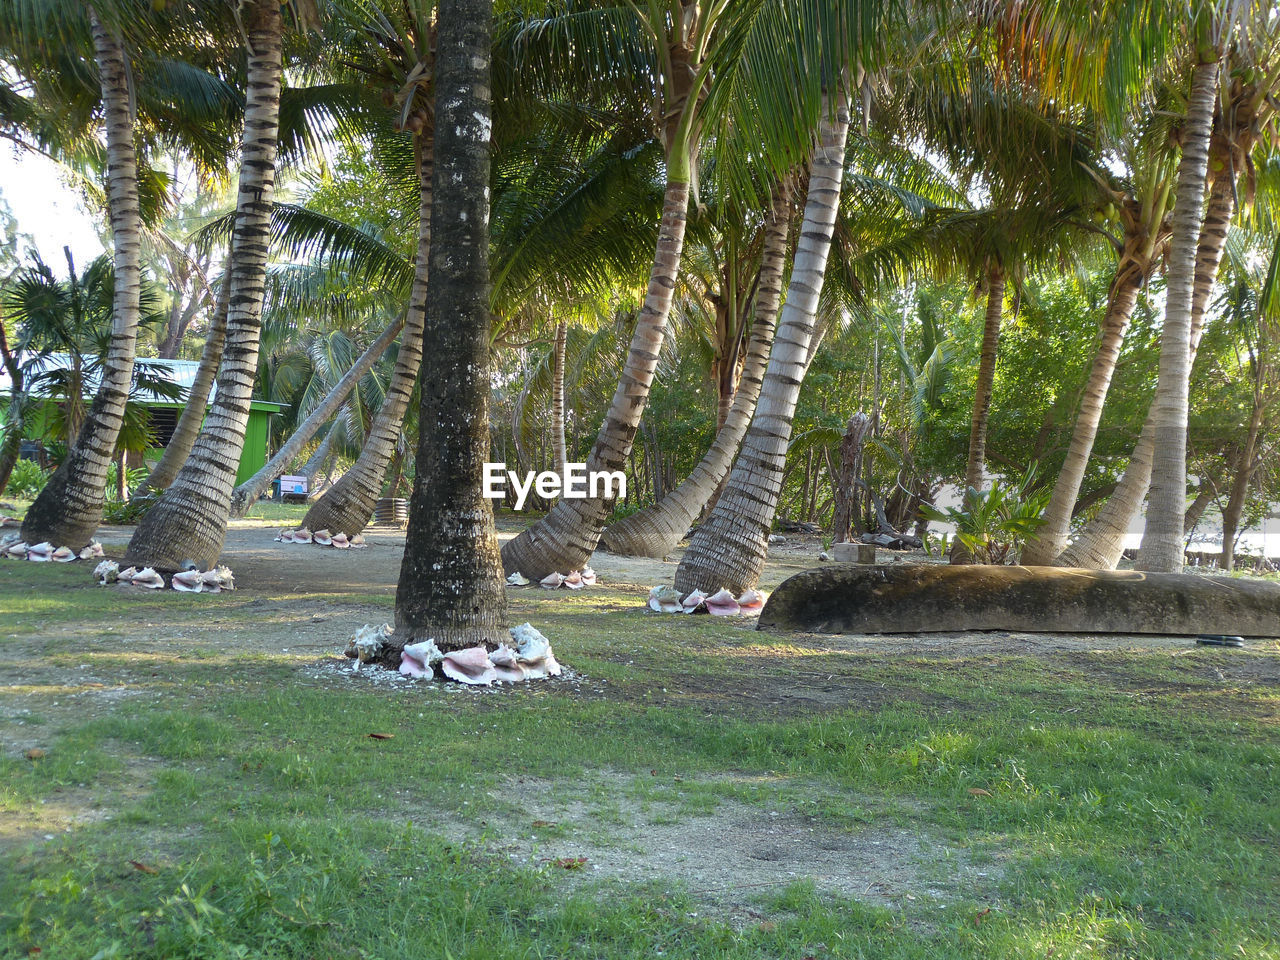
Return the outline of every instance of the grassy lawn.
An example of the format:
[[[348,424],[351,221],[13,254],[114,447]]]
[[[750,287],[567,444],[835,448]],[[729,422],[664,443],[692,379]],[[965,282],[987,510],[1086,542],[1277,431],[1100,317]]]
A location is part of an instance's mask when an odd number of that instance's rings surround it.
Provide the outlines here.
[[[1039,655],[880,654],[812,638],[767,635],[718,618],[660,618],[639,612],[636,592],[608,587],[573,595],[524,592],[513,596],[513,620],[532,619],[575,673],[574,679],[491,691],[371,682],[330,657],[356,624],[325,611],[356,606],[371,620],[390,616],[388,601],[335,593],[317,598],[121,594],[88,586],[83,568],[0,563],[0,658],[7,685],[0,688],[0,955],[18,957],[556,957],[821,958],[1280,957],[1280,650],[1274,642],[1239,650],[1058,651]]]

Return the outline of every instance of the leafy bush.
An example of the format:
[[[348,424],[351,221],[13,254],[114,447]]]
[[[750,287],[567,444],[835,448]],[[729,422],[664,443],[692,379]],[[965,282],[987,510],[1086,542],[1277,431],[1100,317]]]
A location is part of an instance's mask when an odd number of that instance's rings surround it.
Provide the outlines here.
[[[20,499],[31,500],[36,497],[46,484],[50,475],[50,471],[43,470],[35,460],[17,460],[4,491],[4,495]]]
[[[967,489],[961,506],[948,508],[944,511],[930,505],[921,505],[921,513],[932,521],[953,523],[956,528],[955,540],[966,548],[977,563],[1003,564],[1014,559],[1025,541],[1044,521],[1042,515],[1052,492],[1048,487],[1032,491],[1037,467],[1033,463],[1018,481],[1007,485],[995,480],[988,490]]]
[[[130,525],[138,523],[142,517],[159,499],[159,495],[135,497],[127,501],[108,500],[104,508],[103,522],[110,524],[125,525]]]

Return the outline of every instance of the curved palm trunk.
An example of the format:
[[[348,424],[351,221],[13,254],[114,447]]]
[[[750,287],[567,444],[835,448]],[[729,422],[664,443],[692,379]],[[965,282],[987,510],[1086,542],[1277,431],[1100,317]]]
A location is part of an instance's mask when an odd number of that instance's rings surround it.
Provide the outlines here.
[[[991,266],[988,272],[988,298],[972,416],[965,480],[966,488],[980,489],[984,480],[986,439],[993,389],[996,358],[1002,321],[1006,281],[1003,267]]]
[[[1102,324],[1101,340],[1092,365],[1064,463],[1056,481],[1044,517],[1044,524],[1024,547],[1020,557],[1023,565],[1050,565],[1066,546],[1073,512],[1099,426],[1111,380],[1146,271],[1138,263],[1124,263],[1113,282]]]
[[[22,420],[22,396],[24,384],[23,372],[10,351],[3,317],[0,315],[0,359],[9,375],[11,387],[10,400],[3,442],[0,446],[0,497],[6,487],[20,454],[24,430]]]
[[[375,417],[356,463],[310,508],[302,524],[309,529],[344,533],[351,536],[361,532],[370,520],[375,503],[380,495],[388,466],[396,452],[405,413],[409,405],[422,361],[423,326],[426,308],[428,266],[431,242],[432,170],[432,145],[429,135],[416,138],[416,161],[420,190],[420,222],[414,282],[397,360],[383,401]]]
[[[273,480],[285,472],[301,452],[303,447],[334,417],[358,384],[387,350],[406,324],[405,315],[401,315],[363,352],[356,362],[330,390],[321,402],[294,431],[277,452],[259,471],[234,489],[231,500],[231,514],[237,517],[243,517]]]
[[[1186,507],[1186,443],[1191,352],[1192,303],[1198,241],[1201,233],[1210,141],[1217,87],[1218,61],[1195,65],[1187,116],[1182,132],[1182,146],[1167,275],[1166,312],[1160,340],[1160,362],[1155,401],[1152,408],[1154,448],[1146,524],[1136,569],[1178,573],[1183,567],[1183,519]]]
[[[685,592],[697,589],[712,591],[725,587],[736,593],[756,585],[767,553],[767,541],[780,494],[793,418],[815,333],[816,315],[841,192],[849,112],[842,92],[833,118],[824,110],[810,172],[808,194],[785,303],[752,422],[716,507],[696,532],[675,576],[675,589]]]
[[[557,324],[553,350],[552,417],[552,441],[554,465],[557,472],[563,473],[567,460],[565,426],[564,379],[565,356],[567,341],[567,322],[562,318]]]
[[[166,490],[170,486],[189,456],[198,436],[206,414],[209,396],[220,365],[225,344],[229,302],[229,284],[222,283],[213,317],[196,374],[187,401],[161,458],[149,475],[138,488],[135,495],[142,496]]]
[[[586,466],[587,471],[624,471],[652,383],[672,301],[684,239],[689,190],[689,183],[671,179],[666,185],[661,226],[646,296],[633,336],[624,370]],[[567,571],[581,568],[594,550],[613,504],[602,498],[560,499],[544,518],[507,543],[502,550],[503,568],[537,579],[555,571]]]
[[[1074,542],[1063,551],[1054,565],[1095,569],[1114,569],[1123,555],[1125,534],[1139,512],[1151,481],[1155,440],[1154,432],[1156,411],[1153,403],[1125,471],[1115,490],[1094,519]],[[1214,179],[1196,254],[1194,284],[1191,305],[1191,320],[1189,362],[1193,362],[1203,326],[1204,316],[1224,250],[1235,204],[1235,184],[1232,175],[1223,175]]]
[[[789,221],[789,198],[780,187],[775,193],[760,266],[754,317],[748,350],[740,380],[728,413],[711,447],[687,478],[659,502],[626,518],[602,531],[601,541],[609,552],[629,556],[664,557],[684,537],[694,519],[711,499],[727,474],[752,418],[761,387],[774,335],[780,299]]]
[[[134,121],[125,56],[120,39],[109,32],[91,6],[89,13],[100,80],[106,132],[108,167],[108,204],[113,240],[115,279],[111,341],[95,399],[69,453],[25,515],[21,536],[29,542],[45,541],[80,548],[91,538],[102,517],[108,468],[112,461],[132,381],[138,324],[141,275],[141,222],[134,137]]]
[[[483,465],[489,452],[490,326],[488,251],[490,145],[490,0],[441,0],[438,7],[438,39],[435,82],[436,151],[433,202],[429,220],[435,238],[430,249],[424,346],[417,469],[396,602],[396,634],[386,656],[394,664],[403,643],[431,638],[443,652],[486,643],[490,648],[505,637],[505,594],[491,502],[482,496]]]
[[[275,175],[282,66],[282,23],[280,5],[274,0],[244,0],[240,6],[248,47],[247,93],[235,227],[229,264],[229,312],[224,353],[215,400],[189,458],[161,500],[144,517],[131,540],[126,555],[127,562],[174,570],[190,560],[202,569],[214,565],[222,549],[234,480],[243,446],[257,365]]]

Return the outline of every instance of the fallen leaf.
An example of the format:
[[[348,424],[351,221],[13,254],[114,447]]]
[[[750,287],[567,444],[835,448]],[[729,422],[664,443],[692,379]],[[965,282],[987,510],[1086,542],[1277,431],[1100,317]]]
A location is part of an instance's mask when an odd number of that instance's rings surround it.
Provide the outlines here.
[[[552,828],[557,826],[556,822],[541,820],[534,820],[532,823],[532,827],[537,828]]]
[[[36,760],[44,758],[46,755],[46,751],[39,748],[31,748],[25,751],[24,756],[29,760]]]
[[[555,865],[567,870],[574,870],[581,869],[588,862],[586,857],[565,857],[559,858],[554,861]]]
[[[376,733],[369,733],[367,737],[377,740],[388,740],[394,738],[394,734],[384,733]]]
[[[989,907],[977,913],[974,918],[974,923],[975,927],[980,926],[982,919],[991,912],[991,908]]]
[[[777,923],[773,921],[764,921],[759,924],[758,925],[757,929],[762,932],[771,932],[775,931],[777,927]]]
[[[975,796],[993,796],[990,792],[981,788],[968,788],[968,793]]]
[[[153,875],[158,874],[158,870],[155,868],[135,860],[128,860],[129,864],[134,867],[138,871]]]

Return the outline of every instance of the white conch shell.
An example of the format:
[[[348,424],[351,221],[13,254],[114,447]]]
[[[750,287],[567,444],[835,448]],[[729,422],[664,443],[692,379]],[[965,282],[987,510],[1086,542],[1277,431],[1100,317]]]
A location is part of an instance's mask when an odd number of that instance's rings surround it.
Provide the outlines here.
[[[26,554],[26,558],[31,561],[38,562],[47,562],[50,558],[53,552],[53,548],[52,544],[46,541],[29,547]]]
[[[367,545],[362,534],[357,534],[350,537],[349,539],[350,547],[358,549],[365,548]]]
[[[753,589],[747,589],[741,596],[736,599],[742,612],[756,612],[762,609],[766,598],[764,594],[757,590]]]
[[[382,649],[385,641],[392,631],[388,623],[374,628],[367,624],[356,630],[345,651],[347,656],[355,658],[361,663],[373,659]]]
[[[545,577],[540,581],[540,585],[546,589],[558,589],[564,582],[564,577],[557,572],[552,572]]]
[[[518,661],[516,652],[504,643],[498,646],[496,650],[489,654],[489,658],[495,670],[498,681],[515,682],[525,681],[527,673]]]
[[[583,588],[584,584],[581,573],[577,571],[573,571],[565,576],[563,584],[566,588],[573,590],[579,590]]]
[[[302,527],[292,533],[292,542],[304,544],[313,542],[313,535],[307,528]]]
[[[336,548],[341,549],[347,549],[350,547],[350,543],[345,534],[340,532],[331,536],[331,545]]]
[[[202,576],[198,571],[190,570],[175,573],[171,579],[171,588],[180,592],[193,592],[198,593],[203,591],[204,587]]]
[[[585,586],[591,586],[596,584],[597,580],[597,576],[594,570],[589,567],[582,567],[581,574],[582,581]]]
[[[516,661],[523,671],[527,679],[537,679],[560,675],[563,669],[553,656],[550,644],[546,637],[526,622],[510,630],[511,637],[516,644]]]
[[[25,542],[19,541],[10,545],[5,552],[7,556],[17,559],[22,559],[26,557],[29,551],[28,545]]]
[[[506,578],[506,584],[514,586],[522,586],[527,585],[531,582],[527,577],[523,576],[518,570]]]
[[[62,546],[55,549],[50,556],[53,561],[65,563],[73,561],[77,559],[77,553],[69,547]]]
[[[138,571],[136,567],[131,566],[122,570],[118,570],[116,579],[122,583],[131,583],[133,578],[137,575]]]
[[[161,589],[165,586],[164,578],[153,569],[149,567],[145,567],[134,575],[131,581],[134,586],[141,586],[150,589]]]
[[[218,565],[209,572],[216,574],[219,587],[224,590],[234,590],[234,576],[230,568],[224,565]]]
[[[727,589],[723,588],[705,599],[707,610],[713,615],[726,616],[737,615],[740,611],[739,603]]]
[[[96,541],[92,541],[79,552],[79,558],[83,560],[89,560],[104,557],[104,552],[100,543]]]
[[[434,679],[433,665],[439,662],[444,656],[431,638],[423,641],[406,645],[402,651],[399,672],[403,675],[417,678]],[[391,631],[389,623],[383,625],[384,636],[389,636]]]
[[[700,590],[694,590],[684,597],[682,603],[683,611],[687,614],[692,614],[705,605],[707,594]]]
[[[446,654],[441,661],[441,670],[445,675],[459,682],[470,685],[491,685],[497,678],[497,673],[484,648],[477,646]]]
[[[274,540],[278,542],[292,542],[292,530],[286,529],[281,529],[278,533]]]
[[[203,592],[214,593],[219,593],[222,589],[221,579],[217,569],[211,569],[198,574]]]
[[[323,529],[313,533],[313,542],[317,544],[327,546],[332,545],[333,537],[327,529]]]
[[[678,591],[669,586],[658,586],[651,589],[648,601],[649,608],[662,613],[677,613],[683,611],[682,598]]]
[[[119,574],[119,566],[115,561],[107,560],[103,560],[94,568],[94,576],[98,579],[99,583],[105,585],[116,581]]]

